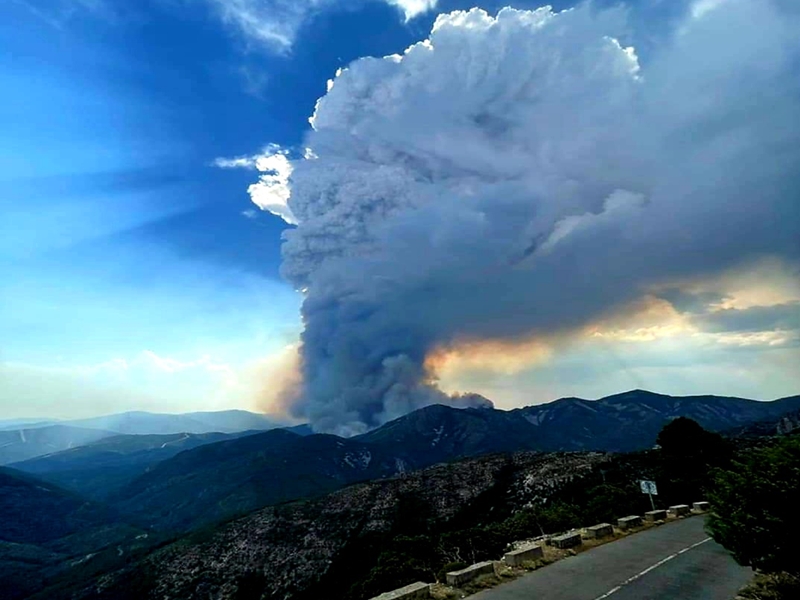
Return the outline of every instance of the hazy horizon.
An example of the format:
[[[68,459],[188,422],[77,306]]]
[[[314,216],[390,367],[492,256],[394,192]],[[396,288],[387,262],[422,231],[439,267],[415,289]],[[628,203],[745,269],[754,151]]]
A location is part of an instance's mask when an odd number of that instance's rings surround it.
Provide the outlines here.
[[[238,408],[228,408],[215,411],[202,411],[168,412],[130,410],[113,413],[105,413],[93,414],[77,417],[56,417],[45,415],[35,416],[5,417],[0,412],[0,425],[19,422],[35,424],[37,422],[66,423],[91,420],[130,414],[143,414],[161,416],[178,416],[196,414],[208,414],[238,412],[248,413],[267,417],[281,423],[282,415],[277,416],[253,410]],[[611,397],[639,391],[673,397],[710,396],[738,398],[760,402],[771,402],[800,395],[800,389],[796,393],[773,397],[744,397],[746,396],[707,393],[693,394],[668,394],[663,392],[643,389],[629,389],[595,397],[567,396],[560,396],[510,407],[494,406],[497,410],[511,410],[528,406],[534,406],[551,403],[560,400],[574,398],[591,401],[596,401]],[[306,423],[299,420],[284,420],[281,425],[292,426]]]

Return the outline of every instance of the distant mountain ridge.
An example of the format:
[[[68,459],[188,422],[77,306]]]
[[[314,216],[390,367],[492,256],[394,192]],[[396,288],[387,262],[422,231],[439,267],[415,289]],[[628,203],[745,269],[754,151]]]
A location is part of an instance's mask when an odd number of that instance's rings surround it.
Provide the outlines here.
[[[800,409],[800,395],[769,401],[759,401],[740,398],[708,395],[688,396],[672,396],[640,390],[634,390],[595,400],[565,398],[549,403],[514,410],[535,427],[543,437],[544,450],[601,450],[621,452],[637,450],[650,446],[665,423],[678,417],[692,418],[707,430],[721,432],[739,426],[779,416]]]
[[[194,434],[186,433],[155,435],[113,435],[88,444],[10,464],[11,468],[33,475],[69,490],[80,493],[93,500],[103,500],[152,468],[157,464],[184,451],[204,445],[257,433],[252,431],[235,433],[215,433]]]
[[[110,415],[69,421],[70,425],[88,428],[101,429],[123,434],[134,434],[138,435],[188,433],[196,434],[217,432],[228,433],[250,430],[267,430],[287,425],[265,415],[241,410],[228,410],[224,411],[209,411],[173,414],[165,413],[154,413],[142,411],[133,411]]]
[[[484,408],[463,410],[437,404],[419,409],[363,435],[348,439],[322,434],[301,437],[286,430],[276,430],[187,450],[162,462],[120,490],[113,504],[122,512],[151,519],[156,526],[185,530],[280,502],[321,494],[354,482],[388,476],[454,460],[493,453],[523,451],[597,451],[622,452],[652,448],[662,426],[679,415],[692,418],[711,431],[724,431],[800,408],[800,396],[768,402],[711,396],[674,397],[637,390],[593,401],[571,398],[509,411]]]
[[[289,424],[262,414],[236,409],[219,411],[204,411],[184,413],[159,413],[144,411],[129,411],[94,417],[74,419],[54,419],[38,418],[0,420],[0,431],[27,429],[36,429],[56,425],[94,429],[99,429],[116,433],[142,435],[184,433],[209,433],[214,432],[229,433],[248,430],[265,430],[281,427],[289,427]]]
[[[0,466],[47,454],[61,451],[91,443],[116,434],[108,431],[57,424],[44,427],[25,429],[0,431]]]
[[[515,450],[572,451],[592,450],[623,453],[652,447],[660,430],[668,421],[681,416],[691,418],[708,430],[720,432],[742,425],[780,416],[800,408],[800,395],[772,401],[760,401],[717,396],[698,396],[676,397],[640,390],[634,390],[596,400],[564,398],[548,403],[505,411],[494,409],[456,409],[441,405],[428,406],[408,414],[354,439],[371,444],[394,446],[413,464]]]
[[[446,462],[458,458],[494,453],[541,449],[543,444],[529,423],[514,412],[481,408],[458,409],[443,405],[432,405],[418,410],[390,422],[370,432],[353,438],[368,445],[380,448],[385,452],[392,452],[410,468],[419,468],[440,462]]]
[[[0,465],[5,465],[89,444],[104,438],[121,434],[132,435],[159,435],[225,433],[229,434],[247,431],[264,431],[290,425],[261,414],[240,410],[198,412],[178,414],[167,414],[136,411],[91,418],[62,421],[19,419],[0,421]],[[297,433],[305,433],[302,426],[294,426]]]
[[[31,419],[8,419],[0,420],[0,431],[8,430],[25,429],[38,428],[56,424],[60,421],[49,419],[39,419],[33,418]]]

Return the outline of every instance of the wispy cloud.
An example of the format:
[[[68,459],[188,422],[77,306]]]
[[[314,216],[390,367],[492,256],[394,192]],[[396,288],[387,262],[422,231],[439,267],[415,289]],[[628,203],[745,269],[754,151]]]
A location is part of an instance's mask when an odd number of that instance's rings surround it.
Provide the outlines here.
[[[322,11],[338,7],[351,6],[355,2],[342,0],[207,0],[225,23],[240,32],[248,43],[257,46],[265,47],[273,52],[284,53],[290,51],[302,26]],[[400,9],[407,21],[435,8],[439,0],[380,0]],[[355,0],[364,4],[370,0]]]
[[[691,10],[692,17],[699,18],[723,5],[728,0],[699,0],[692,5]]]
[[[117,13],[108,0],[11,0],[14,4],[24,7],[37,17],[54,27],[61,29],[72,18],[82,15],[86,15],[108,19],[114,19]]]
[[[267,47],[273,51],[282,52],[288,51],[293,43],[298,29],[313,13],[326,5],[331,4],[334,0],[208,0],[225,23],[239,31],[249,43]]]
[[[243,83],[244,90],[250,95],[260,99],[264,99],[264,93],[270,82],[270,75],[261,68],[253,65],[244,64],[239,67],[237,71]]]
[[[216,158],[212,163],[215,167],[226,169],[255,169],[255,157],[244,156],[246,157],[224,158]]]

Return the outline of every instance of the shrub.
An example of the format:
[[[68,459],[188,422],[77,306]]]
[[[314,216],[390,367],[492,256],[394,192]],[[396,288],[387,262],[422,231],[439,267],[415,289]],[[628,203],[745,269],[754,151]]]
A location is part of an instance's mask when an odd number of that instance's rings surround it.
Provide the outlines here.
[[[800,577],[800,565],[796,558],[796,547],[800,526],[800,438],[788,438],[772,447],[752,452],[726,469],[715,471],[714,482],[709,498],[712,509],[707,528],[714,539],[728,549],[739,563],[770,573],[786,572]]]
[[[437,574],[437,582],[446,582],[446,574],[449,572],[457,571],[465,568],[470,565],[464,562],[449,562],[443,566]]]

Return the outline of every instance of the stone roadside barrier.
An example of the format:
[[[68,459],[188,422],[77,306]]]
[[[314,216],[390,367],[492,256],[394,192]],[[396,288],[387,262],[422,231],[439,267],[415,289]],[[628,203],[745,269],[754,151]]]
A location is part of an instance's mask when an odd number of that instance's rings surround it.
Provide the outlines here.
[[[539,545],[534,545],[532,546],[516,550],[506,553],[503,557],[503,562],[509,566],[518,566],[526,562],[531,562],[541,558],[543,558],[543,548]]]
[[[618,519],[617,523],[620,530],[625,530],[640,526],[643,524],[643,520],[641,516],[637,515],[633,515]]]
[[[482,575],[495,573],[494,563],[490,561],[479,563],[458,571],[446,573],[446,578],[447,584],[454,587],[458,587],[473,580]]]
[[[602,523],[597,525],[589,527],[586,530],[585,537],[588,539],[598,539],[612,535],[613,535],[613,528],[611,524],[606,523]]]
[[[669,507],[669,515],[675,517],[685,516],[690,514],[691,510],[688,505],[682,504],[684,505],[676,505]]]
[[[582,536],[580,532],[572,532],[557,536],[543,536],[540,543],[506,553],[503,557],[503,562],[509,566],[518,566],[544,557],[542,545],[549,545],[561,549],[568,549],[582,544]],[[458,587],[475,579],[482,575],[495,574],[495,564],[491,561],[485,561],[458,571],[446,573],[446,581],[449,586]],[[376,596],[370,600],[414,600],[431,598],[431,584],[419,582]],[[693,502],[691,509],[688,505],[675,505],[666,510],[653,510],[645,513],[644,519],[649,522],[663,521],[667,519],[668,511],[670,516],[676,517],[688,515],[694,512],[707,512],[710,506],[708,501]],[[598,539],[613,534],[612,524],[602,523],[585,529],[585,536],[590,539]],[[618,529],[625,530],[641,526],[643,522],[642,516],[632,515],[617,519]]]
[[[645,513],[645,519],[648,521],[653,522],[662,520],[666,520],[667,516],[667,510],[652,510],[654,511],[649,511]]]
[[[555,546],[556,548],[563,549],[571,548],[582,544],[582,538],[580,532],[574,532],[555,537],[551,539],[551,545]]]
[[[384,593],[376,597],[372,598],[372,600],[410,600],[427,599],[431,598],[430,591],[430,584],[418,582],[390,592]]]

